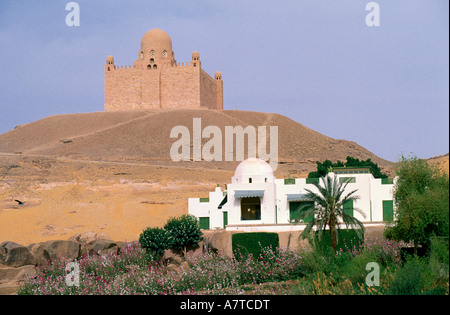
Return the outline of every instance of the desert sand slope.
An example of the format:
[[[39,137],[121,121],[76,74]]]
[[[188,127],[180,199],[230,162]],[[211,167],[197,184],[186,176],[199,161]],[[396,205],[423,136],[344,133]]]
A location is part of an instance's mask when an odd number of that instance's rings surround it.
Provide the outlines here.
[[[18,126],[14,129],[4,134],[0,135],[0,152],[24,152],[44,150],[47,147],[60,143],[60,140],[68,139],[85,135],[101,131],[121,124],[143,116],[142,112],[105,113],[101,112],[84,114],[71,114],[51,116],[34,122]]]
[[[25,155],[41,155],[108,160],[126,159],[131,160],[157,160],[170,161],[170,148],[177,139],[170,139],[170,132],[174,126],[185,126],[189,128],[192,137],[193,118],[201,118],[202,128],[211,125],[218,126],[222,131],[223,138],[225,134],[225,126],[278,126],[279,139],[279,161],[308,161],[313,163],[318,160],[330,159],[335,160],[339,159],[344,160],[349,155],[362,159],[370,158],[379,165],[388,166],[389,162],[378,157],[364,148],[353,142],[333,139],[312,130],[282,115],[243,111],[170,110],[149,112],[102,112],[53,116],[21,126],[0,136],[0,152],[9,153],[21,153]],[[267,127],[267,138],[271,135]],[[204,139],[204,143],[210,139]],[[269,151],[269,141],[267,141]]]
[[[305,176],[316,167],[315,161],[327,159],[344,160],[349,155],[362,159],[370,159],[389,170],[391,163],[380,158],[353,142],[338,140],[325,136],[281,115],[241,111],[169,110],[135,112],[102,112],[53,116],[18,127],[0,136],[0,241],[13,241],[25,245],[46,240],[67,239],[75,234],[88,232],[105,233],[116,241],[136,240],[144,228],[151,226],[161,226],[171,217],[187,213],[188,197],[206,197],[218,184],[223,188],[229,182],[239,161],[227,162],[171,162],[170,148],[177,139],[170,139],[171,129],[176,126],[186,126],[192,135],[193,118],[201,118],[202,129],[211,125],[219,127],[225,137],[224,126],[278,126],[279,166],[275,174],[276,178]],[[267,151],[272,151],[269,140]],[[15,200],[25,201],[21,206]],[[202,139],[205,144],[210,139]]]
[[[437,168],[448,175],[449,173],[449,153],[446,154],[429,158],[427,161],[430,165],[437,167]]]

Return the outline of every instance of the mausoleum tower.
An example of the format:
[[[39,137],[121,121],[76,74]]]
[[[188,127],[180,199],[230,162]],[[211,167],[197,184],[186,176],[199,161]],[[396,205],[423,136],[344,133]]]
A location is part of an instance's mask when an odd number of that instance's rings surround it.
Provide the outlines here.
[[[177,63],[172,47],[172,40],[167,33],[159,29],[151,29],[142,38],[138,58],[132,66],[117,66],[112,56],[107,57],[105,68],[105,111],[119,111],[161,109],[177,109],[182,108],[223,110],[223,84],[221,72],[216,72],[213,79],[201,67],[200,55],[198,51],[193,52],[191,61],[187,63]]]

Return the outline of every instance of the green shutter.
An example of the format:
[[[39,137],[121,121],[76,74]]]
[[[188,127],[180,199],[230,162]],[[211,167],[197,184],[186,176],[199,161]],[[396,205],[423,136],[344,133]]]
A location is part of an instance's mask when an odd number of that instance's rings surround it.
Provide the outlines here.
[[[289,179],[284,179],[284,184],[287,185],[295,185],[295,178],[287,178]]]
[[[310,184],[319,183],[319,178],[306,178],[306,184]]]
[[[393,221],[393,200],[383,200],[383,221]]]
[[[203,203],[208,203],[209,202],[209,198],[200,198],[200,202]]]
[[[225,228],[228,224],[228,212],[223,212],[223,228]]]
[[[339,183],[343,184],[346,183],[356,183],[356,178],[354,177],[340,177],[339,179]]]
[[[201,229],[206,230],[210,229],[210,218],[208,217],[200,217],[199,219],[200,227]]]
[[[353,206],[353,200],[349,200],[343,204],[343,209],[344,213],[348,214],[346,215],[354,216],[353,209],[354,209]]]

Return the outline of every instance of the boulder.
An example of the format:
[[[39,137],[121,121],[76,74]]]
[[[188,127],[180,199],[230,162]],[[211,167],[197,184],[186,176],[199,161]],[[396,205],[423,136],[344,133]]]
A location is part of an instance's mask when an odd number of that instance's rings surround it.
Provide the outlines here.
[[[33,277],[37,276],[37,267],[33,265],[28,265],[16,268],[2,265],[0,265],[0,283],[15,282],[23,281],[24,280],[28,277],[34,278]]]
[[[30,278],[36,278],[38,271],[36,266],[30,265],[19,267],[18,268],[10,267],[4,265],[0,265],[0,295],[16,295],[20,285],[25,279]]]
[[[183,255],[180,251],[176,251],[171,249],[165,251],[163,259],[168,262],[168,264],[180,265],[183,261],[184,259]]]
[[[208,233],[204,233],[203,243],[204,245],[204,249],[211,250],[215,252],[219,252],[229,257],[233,257],[232,246],[232,235],[235,232],[229,232],[222,230],[218,230],[216,231],[212,231]]]
[[[30,246],[31,251],[34,256],[36,260],[37,264],[43,264],[61,259],[74,260],[80,257],[80,243],[73,241],[69,241],[58,240],[54,241],[49,241],[41,243],[34,244]]]
[[[129,242],[119,241],[114,242],[116,243],[119,249],[119,254],[120,252],[120,251],[128,246],[128,244],[130,244]]]
[[[16,243],[7,241],[0,244],[0,264],[12,267],[19,267],[29,265],[35,265],[36,261],[34,257],[30,252],[27,247]]]
[[[82,256],[89,254],[90,255],[99,255],[116,254],[119,252],[119,248],[118,244],[110,240],[106,240],[98,239],[100,240],[95,240],[90,242],[83,246],[81,254],[82,254]]]
[[[17,292],[19,288],[19,286],[16,282],[12,281],[13,282],[9,282],[1,283],[0,281],[0,296],[15,295],[17,295]]]
[[[190,268],[189,263],[185,261],[180,264],[181,265],[173,264],[168,264],[165,268],[166,273],[177,274],[181,274],[184,272],[188,271]]]
[[[78,242],[84,244],[86,244],[95,240],[111,240],[109,236],[103,233],[96,233],[91,231],[80,234],[76,234],[69,238],[69,240]]]

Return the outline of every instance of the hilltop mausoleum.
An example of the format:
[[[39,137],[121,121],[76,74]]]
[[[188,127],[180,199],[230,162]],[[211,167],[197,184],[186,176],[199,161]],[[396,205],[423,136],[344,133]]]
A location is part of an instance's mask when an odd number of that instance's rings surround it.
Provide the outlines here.
[[[137,59],[132,66],[116,66],[113,56],[108,56],[104,67],[105,77],[105,111],[119,111],[161,109],[204,109],[223,110],[223,85],[221,73],[217,71],[212,79],[201,67],[200,54],[196,51],[192,53],[192,60],[188,63],[177,63],[172,48],[172,40],[167,33],[159,29],[152,29],[143,36]]]

